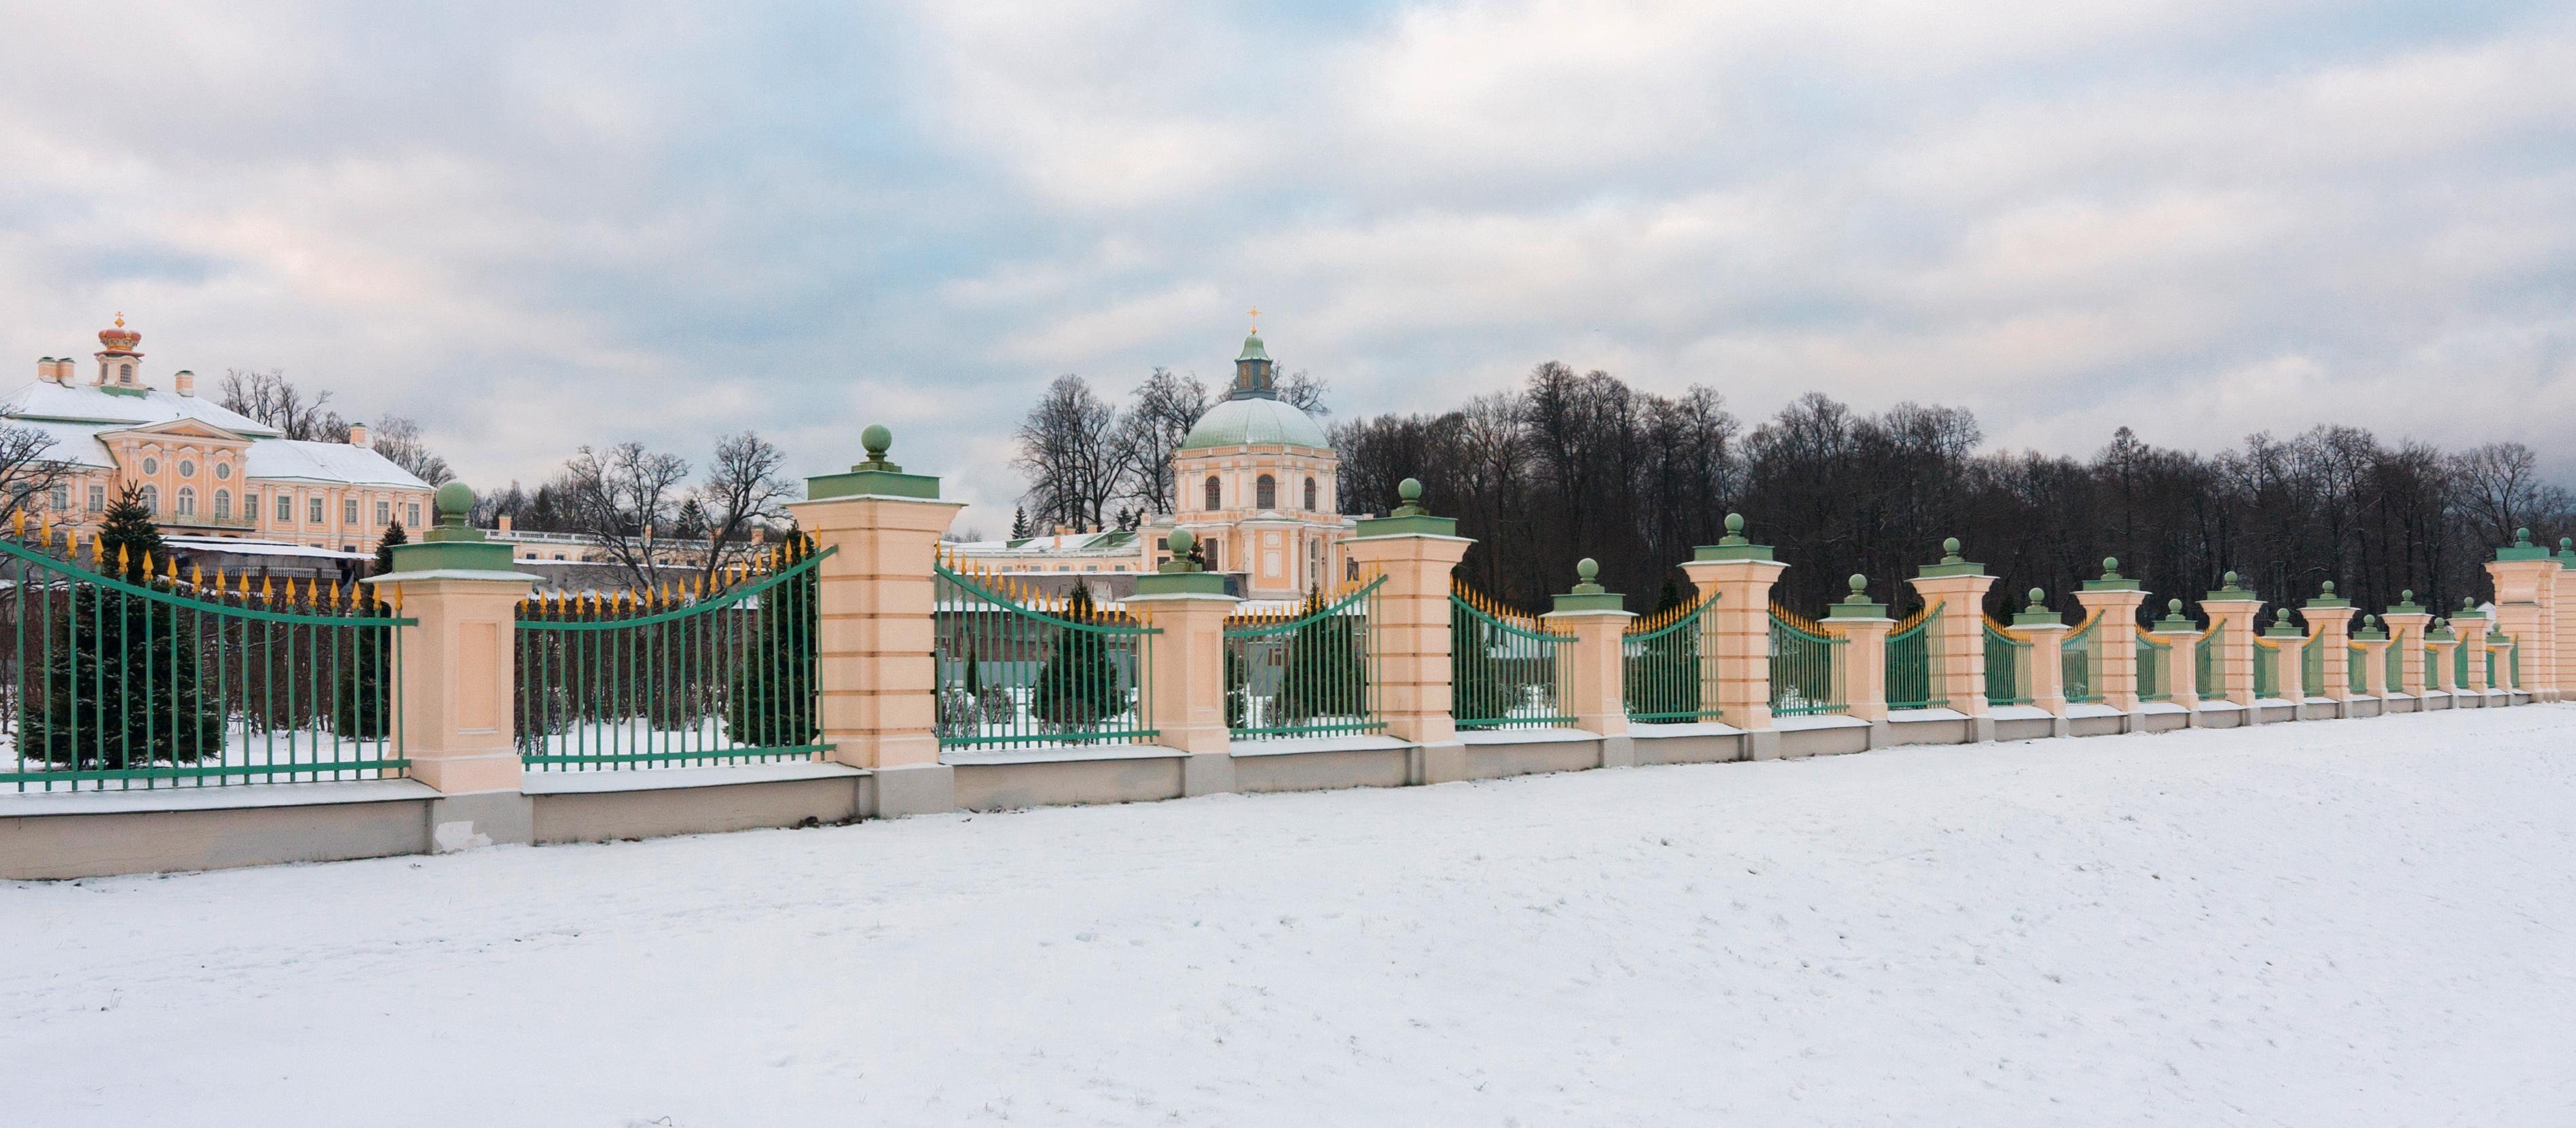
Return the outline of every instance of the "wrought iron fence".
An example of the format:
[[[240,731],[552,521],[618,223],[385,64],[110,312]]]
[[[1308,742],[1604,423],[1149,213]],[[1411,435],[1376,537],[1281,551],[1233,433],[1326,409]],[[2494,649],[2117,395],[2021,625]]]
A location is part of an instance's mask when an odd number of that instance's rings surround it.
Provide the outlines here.
[[[2096,659],[2096,640],[2098,636],[2101,614],[2097,609],[2066,637],[2060,655],[2062,683],[2065,688],[2065,700],[2071,704],[2098,702],[2103,698],[2095,675],[2099,665]]]
[[[1931,604],[1917,612],[1892,630],[1886,641],[1885,696],[1889,709],[1928,709],[1943,699],[1939,691],[1939,672],[1933,658],[1931,643],[1934,625],[1941,613],[1940,604]]]
[[[1770,609],[1768,672],[1770,712],[1780,717],[1842,713],[1848,708],[1836,681],[1844,639],[1826,634],[1817,623],[1774,604]]]
[[[1328,602],[1318,590],[1294,611],[1245,614],[1229,619],[1224,629],[1227,723],[1233,739],[1250,740],[1381,732],[1387,727],[1380,710],[1374,634],[1378,593],[1385,576],[1350,583]]]
[[[831,747],[822,738],[816,674],[820,563],[832,553],[802,538],[716,576],[644,590],[532,596],[518,605],[514,657],[514,711],[522,763],[539,771],[611,770],[814,759]]]
[[[415,623],[359,585],[263,580],[191,568],[183,579],[172,556],[87,543],[87,567],[72,534],[41,525],[31,538],[22,518],[0,548],[7,589],[1,594],[0,727],[11,746],[0,783],[24,791],[135,789],[395,778],[404,774],[398,631]]]
[[[2219,620],[2214,617],[2194,644],[2195,679],[2197,696],[2202,700],[2219,700],[2227,697],[2223,676],[2222,645],[2218,636]]]
[[[2366,648],[2357,643],[2347,643],[2347,660],[2345,667],[2346,695],[2357,695],[2365,693],[2368,656]]]
[[[2258,636],[2253,641],[2253,695],[2257,700],[2277,697],[2278,689],[2280,656],[2278,644],[2269,642]]]
[[[2325,662],[2321,644],[2322,638],[2311,636],[2301,648],[2301,687],[2303,696],[2312,698],[2325,696]]]
[[[1151,647],[1160,630],[1137,622],[1122,609],[1101,608],[1084,585],[1058,597],[1004,573],[969,569],[963,561],[943,561],[935,566],[936,733],[943,748],[998,748],[1110,742],[1150,743],[1159,734],[1150,710]]]
[[[1703,595],[1682,604],[1631,621],[1622,638],[1625,706],[1630,720],[1649,723],[1683,723],[1717,719],[1720,715],[1714,685],[1714,664],[1707,655],[1704,637],[1710,600]]]
[[[1986,615],[1983,620],[1986,692],[1989,705],[2027,705],[2032,699],[2023,684],[2022,670],[2032,650],[2031,643],[2012,634],[2009,629]]]
[[[2469,689],[2469,671],[2467,647],[2463,644],[2455,644],[2452,653],[2452,688],[2460,690]]]
[[[1564,644],[1573,641],[1572,636],[1546,631],[1536,618],[1511,609],[1459,582],[1453,582],[1451,621],[1452,700],[1455,722],[1461,730],[1559,727],[1573,723],[1558,699]]]
[[[2402,692],[2404,685],[2402,671],[2404,650],[2401,638],[2391,642],[2385,649],[2385,665],[2383,675],[2386,684],[2384,688],[2390,692]]]
[[[2170,659],[2171,646],[2157,641],[2143,632],[2136,634],[2136,662],[2138,695],[2141,701],[2166,701],[2171,699],[2167,664]]]

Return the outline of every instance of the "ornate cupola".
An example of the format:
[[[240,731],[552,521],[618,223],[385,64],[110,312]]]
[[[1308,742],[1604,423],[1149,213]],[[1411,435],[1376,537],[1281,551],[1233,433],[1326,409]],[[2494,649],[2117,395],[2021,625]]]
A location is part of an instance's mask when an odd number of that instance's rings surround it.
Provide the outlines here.
[[[1228,398],[1276,398],[1271,358],[1267,357],[1266,348],[1258,335],[1257,318],[1259,312],[1256,307],[1249,314],[1256,319],[1236,361],[1237,373]]]
[[[140,333],[126,328],[121,312],[116,316],[115,327],[98,333],[103,349],[95,355],[99,362],[97,384],[103,387],[120,388],[139,388],[139,370],[142,354],[134,350],[140,339]]]

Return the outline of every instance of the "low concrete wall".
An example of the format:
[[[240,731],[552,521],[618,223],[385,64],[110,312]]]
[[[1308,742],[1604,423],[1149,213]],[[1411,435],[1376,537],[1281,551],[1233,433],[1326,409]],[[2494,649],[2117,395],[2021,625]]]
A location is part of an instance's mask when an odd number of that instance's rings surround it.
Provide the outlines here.
[[[1239,754],[1232,757],[1237,791],[1249,793],[1322,790],[1356,787],[1402,787],[1408,783],[1409,748],[1391,749],[1331,750],[1275,754]]]
[[[2178,730],[2190,726],[2192,714],[2178,710],[2149,712],[2142,713],[2139,717],[2139,726],[2142,731],[2157,732]]]
[[[1964,718],[1929,720],[1892,720],[1888,723],[1889,743],[1897,745],[1964,743],[1968,741],[1970,722]]]
[[[1522,775],[1586,770],[1601,767],[1602,743],[1599,738],[1587,735],[1581,738],[1538,741],[1520,739],[1498,740],[1480,740],[1471,736],[1462,738],[1467,746],[1467,777],[1471,779],[1491,779]]]
[[[534,842],[544,844],[608,841],[846,821],[859,816],[862,777],[739,783],[705,786],[532,795]]]
[[[2296,707],[2286,702],[2274,701],[2256,704],[2258,722],[2263,723],[2286,722],[2296,720]]]
[[[1742,734],[1701,733],[1666,735],[1631,730],[1637,763],[1641,765],[1659,765],[1732,762],[1749,758]]]
[[[2378,717],[2386,712],[2383,700],[2373,697],[2355,697],[2346,702],[2348,716],[2355,718]]]
[[[1783,758],[1846,754],[1865,751],[1870,747],[1871,729],[1868,725],[1855,724],[1830,727],[1794,728],[1779,730],[1779,755]]]
[[[2070,736],[2083,736],[2114,735],[2123,731],[2124,718],[2116,715],[2104,716],[2072,716],[2069,722]]]
[[[2054,721],[2046,718],[1998,718],[1995,722],[1995,740],[2024,740],[2051,737],[2054,732]]]
[[[1183,795],[1182,757],[1177,753],[1168,757],[987,764],[961,763],[954,766],[955,803],[960,810],[993,811],[1043,806],[1118,803],[1177,798]]]
[[[65,879],[119,874],[218,869],[292,862],[332,861],[423,853],[429,851],[429,798],[405,798],[386,801],[65,814],[21,814],[0,818],[0,879]]]

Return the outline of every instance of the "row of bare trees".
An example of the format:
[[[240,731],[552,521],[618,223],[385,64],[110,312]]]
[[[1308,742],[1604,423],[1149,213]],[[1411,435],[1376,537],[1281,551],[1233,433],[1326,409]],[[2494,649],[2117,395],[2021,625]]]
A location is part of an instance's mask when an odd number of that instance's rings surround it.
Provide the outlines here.
[[[277,428],[289,440],[342,443],[349,440],[353,423],[328,407],[333,394],[328,391],[306,392],[276,368],[263,372],[229,368],[219,383],[218,401],[224,408]],[[368,446],[398,466],[434,487],[456,477],[446,460],[427,447],[417,422],[403,415],[379,415],[370,428]]]
[[[2303,601],[2329,578],[2366,609],[2391,604],[2405,588],[2439,607],[2489,595],[2481,564],[2522,525],[2549,542],[2576,531],[2576,508],[2566,490],[2542,480],[2533,451],[2515,442],[2448,452],[2414,441],[2387,442],[2360,428],[2323,426],[2287,439],[2261,433],[2213,456],[2149,446],[2124,427],[2089,459],[1982,450],[1982,430],[1967,410],[1905,403],[1873,415],[1811,393],[1748,432],[1707,387],[1670,397],[1641,392],[1610,375],[1541,364],[1520,389],[1477,398],[1455,412],[1356,419],[1335,428],[1345,509],[1383,512],[1403,477],[1422,479],[1427,503],[1477,540],[1462,568],[1473,583],[1518,606],[1539,607],[1570,583],[1576,558],[1598,557],[1605,581],[1642,611],[1685,590],[1672,565],[1723,535],[1723,514],[1743,511],[1751,534],[1792,564],[1778,588],[1782,602],[1811,614],[1845,593],[1845,576],[1863,574],[1874,597],[1905,606],[1911,597],[1898,581],[1938,557],[1941,539],[1954,535],[1999,577],[1990,610],[2041,586],[2056,606],[2109,555],[2155,593],[2148,610],[2160,614],[2167,597],[2197,598],[2233,569],[2270,599]]]
[[[783,506],[801,495],[801,484],[781,471],[786,459],[777,446],[749,430],[718,440],[702,474],[694,477],[690,460],[631,441],[600,448],[580,447],[556,477],[531,491],[515,483],[478,501],[475,524],[488,526],[506,514],[516,530],[576,533],[590,540],[623,581],[643,588],[693,579],[705,581],[782,543],[792,524]]]
[[[1171,460],[1192,427],[1216,400],[1200,379],[1157,367],[1134,390],[1124,411],[1094,390],[1082,376],[1067,374],[1052,381],[1017,431],[1018,453],[1014,464],[1028,480],[1023,516],[1041,528],[1054,523],[1081,528],[1132,527],[1149,515],[1174,513],[1177,501]],[[1329,413],[1322,400],[1328,388],[1301,370],[1288,376],[1277,389],[1280,398],[1316,416]]]

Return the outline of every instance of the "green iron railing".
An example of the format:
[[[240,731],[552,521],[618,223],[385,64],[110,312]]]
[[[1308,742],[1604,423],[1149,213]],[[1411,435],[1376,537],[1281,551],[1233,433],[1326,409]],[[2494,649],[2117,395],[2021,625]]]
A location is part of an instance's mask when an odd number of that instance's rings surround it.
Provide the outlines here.
[[[2301,685],[2303,696],[2310,698],[2317,698],[2325,696],[2325,661],[2320,636],[2311,636],[2301,648]]]
[[[2139,698],[2143,701],[2166,701],[2171,699],[2171,688],[2167,683],[2168,665],[2171,645],[2157,642],[2141,630],[2136,637],[2136,678]]]
[[[2253,663],[2253,696],[2259,700],[2277,697],[2278,692],[2278,676],[2281,657],[2278,646],[2258,637],[2254,640]]]
[[[2061,673],[2065,699],[2069,704],[2098,703],[2103,699],[2096,675],[2099,665],[2096,659],[2096,640],[2099,634],[2100,612],[2095,611],[2065,638],[2061,651]]]
[[[2483,650],[2485,671],[2485,680],[2480,689],[2493,689],[2499,685],[2497,678],[2496,653],[2493,649]]]
[[[1768,671],[1770,711],[1776,716],[1803,716],[1845,712],[1849,706],[1838,689],[1837,677],[1845,640],[1825,633],[1817,623],[1775,605],[1770,608]]]
[[[2524,688],[2519,660],[2522,649],[2518,644],[2509,653],[2509,672],[2511,680],[2511,687],[2518,690]]]
[[[1079,581],[1066,596],[1052,595],[1005,573],[963,570],[963,563],[935,564],[936,733],[942,748],[1000,748],[1107,742],[1151,743],[1158,734],[1150,710],[1151,647],[1160,630],[1137,622],[1122,611],[1103,611]]]
[[[2424,668],[2425,686],[2428,691],[2440,688],[2441,663],[2438,649],[2428,645],[2424,651]]]
[[[1463,730],[1560,727],[1574,723],[1563,711],[1558,695],[1562,649],[1574,636],[1547,632],[1535,618],[1508,608],[1455,580],[1451,600],[1452,709],[1456,726]]]
[[[90,567],[81,567],[71,534],[41,527],[31,541],[22,521],[0,549],[8,589],[0,595],[0,646],[6,646],[0,721],[11,746],[0,781],[19,791],[137,789],[396,778],[404,774],[398,631],[415,623],[357,584],[235,579],[194,568],[181,580],[174,558],[89,545]]]
[[[2404,688],[2404,682],[2402,670],[2404,650],[2401,637],[2385,647],[2385,659],[2384,678],[2386,691],[2393,693],[2402,692]]]
[[[1933,603],[1892,630],[1885,643],[1886,666],[1884,688],[1889,709],[1923,709],[1946,703],[1946,699],[1940,692],[1940,675],[1933,657],[1931,644],[1935,625],[1941,613],[1941,606]]]
[[[2200,700],[2222,700],[2228,695],[2223,680],[2222,646],[2218,631],[2219,620],[2214,617],[2194,645],[2196,694]]]
[[[774,550],[761,560],[685,586],[667,585],[648,590],[530,596],[519,604],[514,651],[514,714],[523,766],[538,771],[615,770],[815,759],[832,747],[822,739],[816,672],[820,561],[833,553],[805,539]]]
[[[1634,620],[1622,639],[1625,707],[1631,721],[1650,723],[1685,723],[1719,718],[1714,683],[1714,663],[1707,660],[1704,633],[1710,621],[1705,617],[1712,601],[1701,598]]]
[[[1224,630],[1228,729],[1233,739],[1250,740],[1382,732],[1386,726],[1380,711],[1374,630],[1378,593],[1386,578],[1382,576],[1351,585],[1328,604],[1320,592],[1311,592],[1303,605],[1291,611],[1245,614],[1228,620]]]
[[[2029,704],[2032,699],[2023,683],[2022,670],[2032,649],[2032,643],[2016,637],[1990,617],[1983,617],[1983,625],[1986,696],[1990,705],[2000,706]]]
[[[2469,669],[2467,647],[2463,644],[2453,646],[2452,657],[2452,689],[2464,691],[2474,688],[2469,685]]]
[[[2347,695],[2359,695],[2366,692],[2368,654],[2366,648],[2356,643],[2347,643],[2347,660],[2345,674]]]

